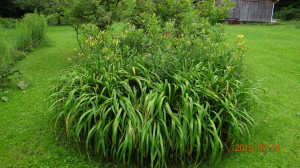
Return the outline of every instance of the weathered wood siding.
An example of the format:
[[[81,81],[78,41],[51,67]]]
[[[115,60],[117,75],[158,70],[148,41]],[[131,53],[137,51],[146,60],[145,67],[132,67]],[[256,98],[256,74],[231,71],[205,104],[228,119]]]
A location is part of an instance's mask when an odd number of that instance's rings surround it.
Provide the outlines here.
[[[273,9],[274,2],[271,0],[236,0],[236,4],[233,10],[229,16],[229,18],[233,18],[243,22],[270,22],[272,21]]]
[[[240,0],[236,0],[236,2],[234,3],[236,3],[233,8],[233,10],[229,16],[229,18],[239,19],[240,17],[240,11],[241,1]]]

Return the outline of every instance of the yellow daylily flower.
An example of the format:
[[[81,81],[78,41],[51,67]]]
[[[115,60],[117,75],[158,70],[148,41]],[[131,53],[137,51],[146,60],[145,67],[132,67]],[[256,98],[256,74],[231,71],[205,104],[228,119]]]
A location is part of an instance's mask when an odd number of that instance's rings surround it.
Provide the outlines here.
[[[244,35],[237,35],[237,38],[240,39],[244,37]]]

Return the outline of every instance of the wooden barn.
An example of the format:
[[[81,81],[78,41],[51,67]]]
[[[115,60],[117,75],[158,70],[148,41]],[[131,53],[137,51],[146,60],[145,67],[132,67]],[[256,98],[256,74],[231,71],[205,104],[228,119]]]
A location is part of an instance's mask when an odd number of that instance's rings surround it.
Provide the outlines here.
[[[235,19],[240,22],[270,22],[272,21],[274,6],[276,0],[234,0],[236,3],[233,10],[229,16],[228,19]]]

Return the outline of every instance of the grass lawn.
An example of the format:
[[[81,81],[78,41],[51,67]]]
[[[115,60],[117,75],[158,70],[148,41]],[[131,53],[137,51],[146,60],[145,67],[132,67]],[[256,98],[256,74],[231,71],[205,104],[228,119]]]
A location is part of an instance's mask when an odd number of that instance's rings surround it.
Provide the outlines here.
[[[227,26],[227,32],[232,36],[239,34],[245,35],[244,39],[249,48],[246,57],[246,62],[250,67],[255,79],[261,79],[261,86],[266,89],[266,93],[262,100],[266,103],[262,110],[257,109],[253,115],[257,123],[257,127],[252,134],[249,144],[253,144],[254,151],[242,151],[237,152],[233,150],[230,156],[226,156],[222,161],[220,167],[268,167],[266,168],[300,167],[300,116],[296,114],[300,112],[300,70],[300,29],[295,29],[294,25],[289,24],[285,25],[270,26],[254,25],[243,25]],[[261,152],[257,151],[259,144],[266,144],[268,148],[266,152]],[[280,145],[280,151],[272,150],[272,145]]]
[[[66,59],[74,53],[73,48],[78,47],[75,38],[75,34],[70,27],[62,26],[50,27],[48,33],[49,37],[52,41],[54,46],[50,47],[42,47],[31,53],[24,60],[19,62],[15,68],[21,70],[24,74],[23,80],[33,83],[27,90],[22,91],[15,87],[10,88],[8,95],[10,101],[6,103],[0,102],[0,114],[1,118],[0,123],[0,167],[52,167],[93,167],[94,163],[87,163],[88,159],[82,156],[77,152],[76,147],[68,145],[63,138],[57,138],[54,134],[50,132],[50,123],[49,118],[45,114],[46,110],[45,106],[46,102],[45,100],[48,96],[50,87],[55,83],[55,80],[63,69],[67,68],[70,64]]]
[[[300,107],[300,75],[299,71],[300,67],[300,29],[295,29],[294,25],[286,25],[271,26],[251,25],[227,26],[227,31],[233,39],[238,34],[245,35],[244,39],[249,48],[246,58],[246,62],[254,73],[254,79],[262,79],[261,86],[267,90],[266,94],[262,98],[266,105],[262,109],[258,109],[253,113],[254,117],[257,122],[257,127],[253,132],[249,144],[253,144],[255,151],[234,152],[234,148],[230,155],[226,155],[220,163],[220,167],[296,167],[300,167],[300,116],[298,115]],[[16,69],[23,71],[24,75],[23,80],[30,81],[32,84],[26,91],[21,91],[14,86],[10,89],[8,94],[10,101],[6,103],[0,102],[0,167],[68,167],[72,168],[93,167],[101,166],[93,161],[90,162],[84,155],[80,155],[76,147],[71,145],[66,142],[65,138],[57,138],[50,130],[50,123],[49,118],[45,114],[46,110],[45,105],[49,90],[54,83],[62,70],[71,65],[66,59],[74,54],[73,48],[77,47],[75,38],[75,34],[70,27],[62,26],[49,27],[48,36],[54,42],[53,46],[40,48],[30,54],[22,61],[17,64]],[[264,152],[256,151],[259,144],[267,144],[268,150]],[[271,151],[271,145],[280,145],[280,151]]]

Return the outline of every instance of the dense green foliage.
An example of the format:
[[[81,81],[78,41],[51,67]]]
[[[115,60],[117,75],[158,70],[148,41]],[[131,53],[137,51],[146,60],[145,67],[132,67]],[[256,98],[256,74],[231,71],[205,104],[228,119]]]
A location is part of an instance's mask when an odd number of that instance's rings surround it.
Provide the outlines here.
[[[5,28],[4,24],[0,24],[0,87],[0,91],[2,91],[1,89],[7,87],[10,83],[12,78],[16,74],[20,74],[20,72],[16,70],[13,69],[14,65],[15,65],[16,61],[23,59],[26,55],[24,53],[15,49],[13,44],[14,38],[14,36],[11,33],[15,33],[15,29],[9,29]],[[13,37],[7,37],[7,35],[12,36],[13,36]],[[4,30],[7,30],[9,33],[8,33]],[[16,22],[15,19],[14,22]],[[2,19],[5,20],[7,19]]]
[[[17,50],[24,51],[28,52],[39,46],[46,37],[46,25],[47,27],[46,18],[42,15],[40,15],[35,13],[33,14],[26,14],[22,20],[18,23],[18,33],[16,45]]]
[[[198,9],[199,8],[200,15],[203,17],[209,18],[209,21],[212,23],[218,23],[223,19],[227,18],[230,12],[233,8],[234,2],[233,0],[221,0],[217,2],[218,1],[212,0],[195,0],[197,1],[196,5]]]
[[[13,2],[13,0],[1,0],[0,3],[0,17],[20,17],[23,13],[23,11],[16,6]]]
[[[60,11],[62,6],[67,0],[1,0],[0,3],[0,17],[19,18],[23,17],[26,13],[33,13],[36,9],[39,13],[48,14],[46,15],[51,14]]]
[[[249,134],[249,128],[253,125],[253,121],[248,113],[252,106],[254,99],[252,84],[246,78],[243,65],[243,55],[246,48],[239,39],[242,35],[238,36],[235,46],[230,46],[224,41],[222,26],[214,22],[205,14],[199,15],[200,9],[189,1],[180,0],[176,1],[167,1],[178,5],[170,7],[169,11],[177,11],[176,18],[167,15],[168,3],[157,3],[152,1],[135,2],[132,10],[139,19],[124,19],[125,24],[118,23],[119,27],[117,31],[114,26],[105,26],[106,30],[98,30],[103,26],[95,25],[90,22],[81,25],[87,37],[79,55],[88,58],[83,63],[65,72],[59,83],[53,90],[50,99],[50,110],[55,117],[55,123],[64,126],[68,137],[78,143],[84,143],[88,151],[95,153],[102,159],[110,158],[124,164],[136,163],[156,167],[165,167],[173,162],[183,164],[194,162],[208,161],[210,165],[216,164],[223,152],[235,143],[245,140]]]
[[[277,2],[275,4],[275,9],[274,7],[275,11],[277,11],[281,9],[289,6],[293,6],[298,7],[294,5],[298,4],[299,6],[299,2],[294,0],[276,0]]]
[[[13,48],[8,46],[4,41],[0,41],[0,88],[4,88],[5,87],[9,84],[11,80],[13,75],[17,73],[18,74],[20,75],[21,73],[17,70],[13,69],[13,67],[16,61],[23,59],[25,56],[25,54],[21,52],[16,50]]]
[[[192,11],[195,12],[190,16],[196,18],[200,17],[208,19],[209,23],[215,24],[219,22],[223,19],[226,18],[229,12],[232,8],[233,4],[231,0],[222,0],[222,3],[218,4],[213,0],[199,1],[195,1],[187,3],[187,0],[166,0],[158,1],[140,0],[130,5],[131,9],[128,10],[127,13],[130,13],[129,18],[130,22],[134,24],[138,28],[146,28],[142,25],[146,23],[142,22],[150,15],[155,15],[160,18],[162,23],[168,22],[170,21],[174,21],[175,27],[179,28],[178,27],[185,18],[184,13]]]
[[[300,20],[300,2],[294,2],[292,3],[288,6],[281,8],[276,11],[275,12],[275,17],[282,20]]]
[[[126,23],[129,22],[139,29],[147,29],[145,21],[149,20],[149,17],[154,15],[159,18],[159,22],[163,23],[168,22],[172,22],[179,32],[182,31],[179,26],[184,18],[183,14],[192,11],[189,15],[196,18],[201,17],[208,20],[211,24],[215,24],[227,16],[229,12],[232,8],[232,4],[231,0],[223,0],[221,5],[212,0],[203,1],[179,0],[164,0],[160,1],[152,0],[136,0],[132,1],[124,0],[96,0],[91,2],[83,0],[74,0],[65,4],[64,12],[63,13],[67,23],[73,27],[77,34],[77,38],[80,43],[80,36],[84,35],[86,39],[89,35],[90,31],[86,29],[87,24],[92,24],[97,26],[101,30],[107,29],[113,23],[122,21]]]
[[[25,11],[28,13],[32,13],[36,10],[40,12],[40,13],[47,14],[53,13],[56,9],[64,0],[14,0],[13,3],[18,7],[24,11]]]
[[[96,0],[92,1],[80,0],[72,0],[66,7],[65,13],[64,13],[67,18],[70,25],[74,27],[76,27],[80,24],[92,23],[101,28],[103,28],[110,24],[114,21],[116,17],[115,14],[119,6],[120,0]]]
[[[279,19],[286,20],[300,20],[300,10],[299,8],[287,7],[286,7],[275,13],[275,17]]]
[[[0,88],[4,87],[7,83],[8,83],[11,69],[12,65],[12,61],[10,56],[8,56],[7,51],[7,46],[2,42],[4,41],[0,41]]]
[[[61,16],[63,15],[59,13],[55,13],[47,15],[47,21],[48,25],[64,25],[68,24],[68,23],[65,17]]]

